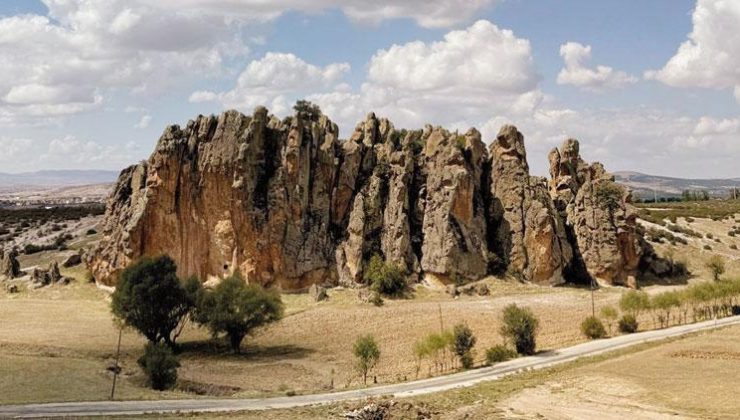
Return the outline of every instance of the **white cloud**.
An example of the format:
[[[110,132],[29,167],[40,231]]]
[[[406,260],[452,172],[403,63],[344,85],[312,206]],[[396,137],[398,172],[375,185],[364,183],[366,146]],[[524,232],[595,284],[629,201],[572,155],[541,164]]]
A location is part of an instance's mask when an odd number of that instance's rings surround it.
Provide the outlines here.
[[[143,115],[137,124],[135,124],[134,128],[141,129],[143,129],[148,128],[152,120],[152,119],[151,115]]]
[[[693,135],[701,136],[721,134],[737,134],[740,130],[740,119],[737,118],[733,119],[716,119],[708,117],[701,117],[698,122],[693,131]]]
[[[339,9],[351,19],[363,23],[376,24],[383,20],[403,18],[411,19],[421,26],[430,28],[449,27],[470,20],[476,13],[494,4],[494,0],[380,0],[376,1],[358,0],[278,0],[274,1],[254,0],[224,0],[220,1],[204,0],[158,0],[158,6],[166,10],[185,9],[198,13],[239,16],[263,20],[274,19],[287,11],[297,11],[309,13],[316,13],[331,9]]]
[[[257,105],[264,105],[278,115],[288,112],[293,101],[304,97],[316,103],[337,122],[344,134],[348,134],[359,120],[369,111],[388,117],[399,127],[420,127],[427,123],[464,127],[477,124],[497,113],[528,115],[542,103],[544,96],[538,87],[540,77],[536,71],[529,42],[487,21],[478,21],[466,29],[448,32],[441,41],[426,43],[417,41],[380,50],[370,59],[366,81],[356,90],[341,82],[342,76],[349,71],[349,65],[337,63],[322,67],[307,63],[292,54],[267,53],[262,59],[250,63],[240,75],[234,88],[226,92],[196,91],[189,97],[192,102],[218,101],[226,108],[236,107],[248,112]]]
[[[665,65],[662,69],[645,72],[645,78],[654,79],[671,86],[682,87],[695,87],[719,89],[734,89],[735,98],[740,102],[740,26],[740,3],[736,0],[699,0],[692,16],[693,29],[685,42],[681,44],[676,53]]]
[[[608,88],[620,88],[633,83],[637,82],[637,78],[622,71],[615,70],[611,67],[599,65],[594,69],[587,67],[591,58],[591,46],[585,46],[579,43],[573,42],[569,42],[561,45],[560,50],[560,54],[564,61],[565,66],[558,75],[556,83],[564,85],[569,84],[588,90],[602,90]]]
[[[30,139],[20,138],[14,138],[0,137],[0,162],[6,164],[15,163],[27,157],[33,143]]]
[[[529,40],[516,37],[512,31],[499,28],[490,22],[482,20],[463,30],[450,31],[441,41],[427,43],[416,41],[378,51],[370,60],[367,80],[356,95],[352,95],[342,92],[316,97],[316,102],[323,106],[341,109],[358,109],[358,118],[365,115],[360,109],[375,111],[390,118],[400,127],[419,127],[426,123],[460,126],[476,124],[494,113],[507,112],[531,112],[544,98],[538,87],[540,77],[536,71]],[[342,99],[345,104],[337,103]]]
[[[310,64],[292,54],[269,52],[259,60],[251,61],[238,77],[236,87],[226,92],[197,91],[190,95],[190,102],[200,102],[219,101],[225,108],[238,108],[250,110],[258,105],[270,106],[272,112],[281,113],[289,109],[286,95],[297,99],[301,94],[306,95],[315,90],[326,89],[339,82],[344,75],[351,69],[348,63],[334,63],[321,67]]]

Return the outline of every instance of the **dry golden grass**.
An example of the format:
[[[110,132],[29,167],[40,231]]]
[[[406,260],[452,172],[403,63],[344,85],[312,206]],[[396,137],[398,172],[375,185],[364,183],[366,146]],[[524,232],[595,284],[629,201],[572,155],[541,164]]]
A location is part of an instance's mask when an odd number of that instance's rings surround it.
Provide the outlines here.
[[[190,326],[179,340],[184,349],[179,377],[193,387],[219,392],[224,389],[235,389],[229,395],[242,397],[314,392],[361,386],[353,369],[352,344],[360,334],[374,334],[381,348],[381,363],[372,374],[380,384],[413,379],[417,376],[412,349],[414,342],[427,334],[465,321],[477,335],[476,360],[480,365],[486,348],[502,342],[498,332],[501,310],[510,303],[531,307],[542,323],[537,345],[541,349],[552,349],[585,341],[579,330],[580,321],[591,314],[590,291],[582,288],[545,288],[514,283],[492,278],[488,280],[492,296],[452,298],[439,289],[418,287],[413,298],[405,300],[386,300],[382,307],[359,303],[356,290],[331,289],[329,301],[317,303],[304,294],[285,294],[287,318],[245,339],[243,355],[231,355],[224,343],[211,341],[207,331]],[[110,314],[107,294],[84,282],[85,268],[77,267],[62,273],[79,279],[68,286],[55,286],[8,295],[0,291],[0,376],[7,378],[17,374],[16,366],[31,366],[28,381],[18,384],[0,381],[0,403],[28,401],[91,399],[108,392],[106,368],[115,350],[117,329]],[[125,374],[124,387],[130,387],[132,398],[193,397],[192,393],[177,392],[165,394],[153,393],[143,388],[136,361],[145,341],[131,330],[123,333],[122,362]],[[686,259],[697,277],[690,282],[707,280],[699,243],[675,248],[676,259]],[[616,306],[622,289],[603,288],[595,292],[597,309],[608,304]],[[58,385],[44,379],[47,375],[87,383],[88,387],[67,387],[57,394]],[[726,227],[713,227],[712,220],[696,220],[690,225],[694,230],[713,229],[718,233]],[[645,288],[651,293],[667,290],[665,285]],[[731,262],[729,276],[738,273],[737,263]],[[640,320],[642,327],[652,326],[651,320],[646,317]],[[428,364],[421,367],[420,377],[429,375]],[[661,244],[658,251],[664,253],[667,249]],[[37,261],[24,260],[24,266]],[[56,391],[44,389],[46,383]],[[62,360],[69,361],[70,370]]]

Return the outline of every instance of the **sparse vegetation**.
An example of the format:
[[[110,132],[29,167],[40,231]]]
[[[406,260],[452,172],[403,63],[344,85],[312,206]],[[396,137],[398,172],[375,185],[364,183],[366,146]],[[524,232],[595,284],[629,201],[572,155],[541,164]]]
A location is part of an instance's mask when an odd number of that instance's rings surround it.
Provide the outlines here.
[[[500,331],[503,336],[512,341],[518,354],[529,355],[534,354],[536,347],[536,336],[539,326],[539,321],[528,308],[520,308],[515,304],[511,304],[505,308],[503,313],[501,330]]]
[[[637,317],[641,313],[649,309],[650,307],[650,299],[647,293],[643,291],[631,290],[622,294],[619,303],[620,309],[625,313]]]
[[[180,366],[179,361],[170,348],[162,343],[156,343],[150,342],[145,345],[145,350],[144,355],[139,358],[137,362],[147,377],[148,383],[153,389],[162,391],[173,388],[177,380],[177,370]]]
[[[491,365],[509,360],[517,357],[517,352],[504,345],[496,345],[486,350],[486,361],[488,365]]]
[[[618,311],[612,306],[605,306],[600,309],[600,315],[605,321],[607,325],[608,329],[609,335],[612,335],[613,327],[614,324],[618,318]]]
[[[597,317],[593,316],[588,316],[581,324],[581,331],[583,335],[591,339],[598,339],[606,337],[606,331],[603,324]]]
[[[633,333],[637,331],[639,325],[636,318],[633,314],[625,314],[620,319],[618,324],[620,332],[625,333]]]
[[[366,269],[363,274],[363,279],[367,285],[369,284],[372,290],[382,295],[393,297],[399,297],[403,296],[407,289],[407,285],[404,273],[400,269],[395,266],[385,263],[381,256],[376,254],[372,256]]]
[[[168,255],[154,258],[145,257],[132,264],[121,273],[116,289],[112,296],[111,308],[114,315],[127,325],[132,327],[142,334],[152,343],[158,343],[162,341],[173,347],[180,328],[193,307],[193,303],[176,274],[177,268],[173,260]]]
[[[196,322],[206,326],[214,336],[225,333],[234,352],[239,354],[243,338],[257,328],[276,321],[282,318],[284,309],[280,295],[277,291],[263,288],[260,284],[247,284],[241,277],[234,275],[223,280],[212,290],[204,289],[198,299],[198,307],[195,317]]]
[[[376,366],[380,358],[380,350],[375,338],[371,335],[367,335],[358,337],[353,346],[353,354],[357,360],[355,365],[358,372],[363,379],[363,383],[366,385],[369,372]]]
[[[473,365],[473,359],[472,350],[477,340],[472,331],[466,324],[456,324],[453,330],[454,340],[453,349],[464,369],[470,369]]]
[[[712,276],[715,281],[719,281],[721,277],[726,271],[725,262],[723,258],[718,255],[714,255],[708,260],[705,266],[710,272]]]

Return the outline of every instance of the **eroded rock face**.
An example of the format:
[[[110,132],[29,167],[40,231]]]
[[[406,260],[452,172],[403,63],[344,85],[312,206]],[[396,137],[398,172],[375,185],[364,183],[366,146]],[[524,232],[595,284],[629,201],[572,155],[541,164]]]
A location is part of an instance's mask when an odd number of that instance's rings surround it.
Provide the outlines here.
[[[491,160],[491,177],[492,217],[496,224],[494,241],[510,272],[525,280],[540,284],[558,285],[564,282],[563,271],[570,263],[573,256],[571,246],[567,239],[563,222],[547,193],[546,179],[530,176],[526,155],[523,136],[515,127],[507,125],[502,128],[490,148]]]
[[[14,250],[2,251],[4,250],[0,249],[0,277],[3,277],[7,279],[13,279],[19,277],[23,274],[21,270],[20,264],[17,259],[18,253]]]
[[[324,116],[297,115],[279,120],[260,107],[249,117],[235,111],[191,120],[186,127],[168,126],[148,160],[123,171],[108,203],[102,239],[97,249],[84,259],[98,282],[113,286],[120,271],[139,256],[168,254],[178,263],[179,276],[196,276],[203,281],[216,280],[238,270],[248,281],[290,289],[306,289],[313,284],[361,284],[366,262],[376,253],[418,280],[419,275],[431,275],[447,282],[474,280],[506,267],[524,281],[553,285],[568,281],[581,262],[596,277],[608,283],[628,282],[641,252],[634,245],[634,214],[621,194],[612,210],[598,204],[599,186],[612,181],[599,165],[587,165],[580,160],[577,142],[570,142],[551,156],[553,179],[548,190],[546,179],[530,177],[522,135],[513,126],[504,127],[488,152],[479,132],[473,129],[462,135],[430,126],[414,131],[396,130],[389,121],[369,114],[347,141],[339,141],[337,126]]]
[[[570,139],[564,142],[560,149],[553,149],[549,155],[551,179],[550,184],[550,192],[556,207],[566,219],[568,228],[575,239],[577,247],[576,263],[582,263],[589,276],[602,284],[636,286],[637,271],[642,253],[639,237],[637,233],[636,214],[634,207],[630,205],[630,194],[628,190],[614,181],[614,177],[605,171],[600,163],[587,164],[580,158],[578,141]]]

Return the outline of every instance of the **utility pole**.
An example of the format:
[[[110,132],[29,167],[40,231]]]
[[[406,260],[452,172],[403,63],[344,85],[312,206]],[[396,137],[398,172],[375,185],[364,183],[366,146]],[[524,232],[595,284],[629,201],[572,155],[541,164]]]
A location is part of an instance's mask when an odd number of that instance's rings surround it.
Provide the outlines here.
[[[114,396],[116,385],[117,377],[120,371],[119,362],[121,342],[122,332],[123,327],[121,326],[119,329],[119,333],[117,345],[117,349],[113,371],[114,374],[113,379],[110,397],[110,400],[114,400]]]

